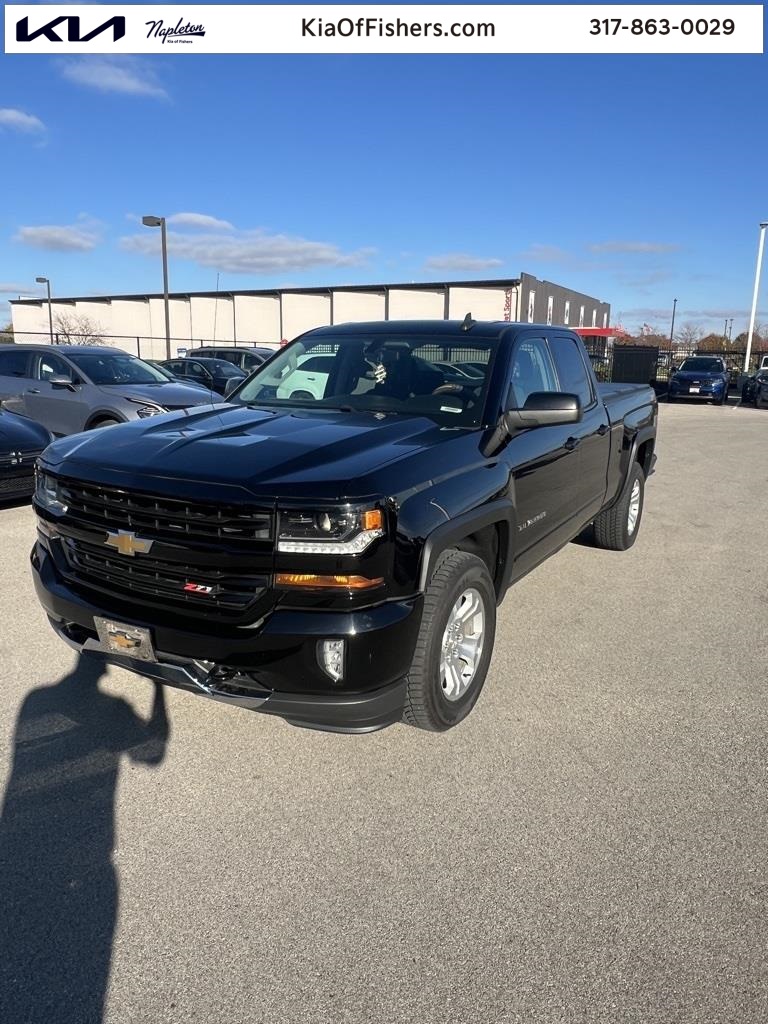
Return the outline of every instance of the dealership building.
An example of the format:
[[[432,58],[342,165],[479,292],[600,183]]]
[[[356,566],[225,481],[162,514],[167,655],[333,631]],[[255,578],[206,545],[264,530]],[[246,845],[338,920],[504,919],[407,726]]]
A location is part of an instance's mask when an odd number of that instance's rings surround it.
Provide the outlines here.
[[[279,344],[282,339],[291,339],[312,328],[346,322],[406,319],[463,319],[469,312],[475,320],[505,320],[604,328],[610,323],[610,305],[595,298],[525,273],[514,279],[415,283],[177,293],[169,294],[171,355],[204,344]],[[86,327],[116,346],[148,358],[163,359],[166,351],[164,298],[162,294],[125,295],[52,298],[50,315],[47,298],[23,298],[11,302],[14,337],[17,342],[48,342],[52,318],[54,341],[66,341],[65,330],[73,334]]]

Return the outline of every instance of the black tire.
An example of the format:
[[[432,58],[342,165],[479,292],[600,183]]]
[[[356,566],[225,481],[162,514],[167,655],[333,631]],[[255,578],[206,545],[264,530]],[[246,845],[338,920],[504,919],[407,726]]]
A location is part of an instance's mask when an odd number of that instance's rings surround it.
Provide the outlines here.
[[[597,546],[604,549],[622,551],[629,549],[635,542],[641,523],[643,508],[645,479],[643,470],[638,463],[634,463],[630,471],[630,476],[622,496],[613,507],[601,513],[594,521],[594,535]],[[636,480],[639,484],[639,509],[633,530],[629,530],[629,514],[631,499]]]
[[[88,426],[88,430],[105,427],[114,426],[121,422],[120,420],[114,418],[106,417],[97,420]]]
[[[486,564],[474,554],[451,549],[440,561],[425,592],[422,620],[413,660],[407,678],[407,692],[402,720],[409,724],[430,731],[444,731],[456,725],[468,715],[478,698],[485,681],[493,649],[496,619],[496,595]],[[440,669],[443,638],[453,608],[469,588],[475,591],[481,601],[484,621],[482,646],[474,674],[466,690],[455,700],[447,699],[443,688]]]
[[[673,403],[675,399],[673,395],[669,392],[667,394],[667,403]]]
[[[717,405],[722,406],[726,403],[728,395],[727,396],[727,391],[724,390],[723,395],[714,403]]]

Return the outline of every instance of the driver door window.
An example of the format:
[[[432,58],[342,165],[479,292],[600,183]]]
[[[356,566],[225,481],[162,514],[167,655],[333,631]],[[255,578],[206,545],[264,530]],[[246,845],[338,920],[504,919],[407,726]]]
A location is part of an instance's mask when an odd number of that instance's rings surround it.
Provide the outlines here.
[[[511,408],[523,408],[527,399],[532,393],[557,391],[557,380],[545,338],[525,338],[518,346],[513,357],[511,373],[510,389],[508,400]]]
[[[44,354],[39,357],[37,368],[36,379],[46,381],[55,376],[65,376],[72,380],[74,375],[71,369],[59,356],[52,354]]]

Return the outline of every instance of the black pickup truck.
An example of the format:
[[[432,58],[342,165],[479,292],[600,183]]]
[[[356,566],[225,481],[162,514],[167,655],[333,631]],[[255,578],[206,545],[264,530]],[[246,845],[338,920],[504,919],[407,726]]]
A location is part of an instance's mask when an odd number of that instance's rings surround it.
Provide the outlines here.
[[[39,463],[35,501],[39,530],[31,561],[37,593],[55,631],[77,651],[97,651],[110,662],[214,699],[280,716],[296,725],[362,733],[402,720],[430,730],[446,730],[467,716],[483,687],[494,645],[497,607],[511,585],[593,523],[596,545],[622,551],[633,545],[640,525],[645,483],[655,460],[657,402],[646,386],[597,384],[580,339],[566,328],[505,322],[476,322],[466,320],[357,323],[316,329],[298,338],[241,384],[225,404],[183,411],[59,440],[47,448]]]

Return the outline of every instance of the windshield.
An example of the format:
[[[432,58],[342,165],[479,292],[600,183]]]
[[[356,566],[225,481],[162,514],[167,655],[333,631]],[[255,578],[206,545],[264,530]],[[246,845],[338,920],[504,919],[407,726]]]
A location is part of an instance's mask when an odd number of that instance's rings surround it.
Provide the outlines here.
[[[228,378],[233,377],[239,377],[241,378],[246,376],[245,372],[235,365],[223,359],[219,360],[209,360],[203,364],[205,369],[219,376]]]
[[[715,358],[697,357],[685,359],[680,368],[683,371],[706,372],[722,372],[722,365],[721,360]]]
[[[496,339],[458,339],[402,334],[352,334],[335,337],[325,334],[299,340],[282,350],[252,376],[230,401],[263,406],[337,408],[354,411],[427,416],[446,426],[463,427],[478,426],[481,421]],[[456,364],[469,362],[476,368],[472,376]]]
[[[69,354],[69,359],[86,374],[92,383],[99,385],[147,384],[168,382],[170,378],[166,373],[135,357],[128,354],[116,353],[81,353]]]

